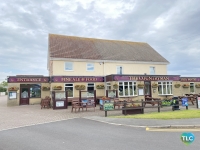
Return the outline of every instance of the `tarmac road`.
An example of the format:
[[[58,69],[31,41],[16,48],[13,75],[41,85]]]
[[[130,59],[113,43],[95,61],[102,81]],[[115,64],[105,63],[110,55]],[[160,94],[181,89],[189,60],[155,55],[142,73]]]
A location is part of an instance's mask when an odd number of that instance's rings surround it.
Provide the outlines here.
[[[200,132],[192,132],[195,136],[195,141],[191,145],[187,146],[182,143],[180,139],[181,132],[149,132],[144,129],[146,128],[139,128],[109,124],[82,118],[76,118],[67,120],[48,123],[23,127],[12,129],[0,131],[0,150],[82,150],[80,149],[87,150],[170,150],[196,150],[200,149],[200,145],[199,141],[200,137]]]

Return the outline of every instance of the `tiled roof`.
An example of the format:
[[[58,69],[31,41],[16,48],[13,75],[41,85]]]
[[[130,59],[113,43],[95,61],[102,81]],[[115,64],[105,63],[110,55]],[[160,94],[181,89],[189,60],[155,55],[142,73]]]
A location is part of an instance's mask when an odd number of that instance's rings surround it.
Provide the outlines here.
[[[52,58],[65,58],[82,59],[103,60],[129,61],[134,61],[155,62],[162,62],[169,63],[168,61],[157,52],[149,45],[147,43],[137,42],[124,41],[110,40],[100,39],[88,38],[69,36],[59,35],[53,34],[49,34],[49,57]]]

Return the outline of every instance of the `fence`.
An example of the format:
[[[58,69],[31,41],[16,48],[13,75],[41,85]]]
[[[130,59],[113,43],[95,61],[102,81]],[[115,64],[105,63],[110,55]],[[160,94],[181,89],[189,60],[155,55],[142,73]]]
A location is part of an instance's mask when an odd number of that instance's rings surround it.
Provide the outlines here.
[[[111,111],[122,111],[122,114],[126,115],[129,114],[144,114],[144,109],[149,108],[157,108],[158,114],[161,110],[161,108],[168,107],[172,107],[173,112],[174,111],[176,107],[183,106],[182,104],[179,104],[180,99],[177,99],[178,103],[172,103],[171,105],[167,105],[167,106],[162,105],[162,100],[156,100],[152,101],[152,104],[155,104],[151,106],[146,106],[144,105],[151,102],[149,101],[144,101],[143,99],[140,101],[133,101],[129,102],[125,101],[117,102],[109,102],[104,104],[105,117],[107,117],[108,113],[106,112]],[[189,104],[187,105],[185,105],[186,110],[188,110],[188,106],[192,106]],[[196,106],[198,109],[198,99],[196,99]],[[121,106],[122,108],[115,109],[116,106]],[[133,104],[140,103],[141,105],[142,106]],[[106,107],[107,106],[109,107]]]

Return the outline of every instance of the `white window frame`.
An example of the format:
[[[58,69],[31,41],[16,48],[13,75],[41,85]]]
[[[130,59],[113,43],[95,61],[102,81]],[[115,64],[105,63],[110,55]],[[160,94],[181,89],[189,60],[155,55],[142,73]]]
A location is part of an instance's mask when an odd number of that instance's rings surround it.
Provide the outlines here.
[[[95,70],[94,65],[94,63],[87,63],[86,66],[86,70],[89,71],[94,71]],[[87,65],[92,65],[93,66],[93,70],[88,70],[88,68],[89,66]]]
[[[118,66],[116,66],[116,72],[117,74],[123,74],[123,66]],[[121,67],[121,73],[120,72],[120,67]],[[119,69],[119,73],[118,72],[118,67]]]
[[[192,93],[196,92],[195,91],[195,85],[194,82],[191,82],[189,83],[190,87],[189,85],[190,91],[190,93]],[[193,83],[193,89],[194,91],[192,92],[191,91],[191,86]]]
[[[67,71],[73,71],[74,69],[73,62],[65,62],[64,68],[65,66],[64,70]],[[71,64],[72,69],[66,69],[66,64],[68,64],[66,63]]]
[[[158,95],[173,95],[172,86],[172,81],[158,81],[158,89],[159,87],[160,85],[161,87],[161,91],[163,92],[159,93],[159,89],[158,91]],[[170,93],[168,93],[168,88],[165,89],[166,94],[165,92],[164,94],[164,85],[166,85],[166,87],[170,86],[172,88],[169,89]],[[164,84],[165,82],[166,84]]]
[[[120,83],[122,83],[123,89],[123,95],[118,94],[120,98],[121,97],[127,97],[134,96],[138,96],[137,88],[136,83],[136,81],[123,81],[119,81],[119,88],[121,86]],[[133,95],[130,95],[130,90],[128,90],[128,95],[125,95],[125,87],[124,83],[127,82],[128,82],[128,89],[130,86],[129,87],[130,82],[132,83]],[[136,94],[133,92],[136,91]],[[135,89],[134,91],[134,87],[135,85]],[[119,89],[118,88],[118,90],[119,90]],[[120,94],[120,91],[119,92]]]
[[[64,88],[68,87],[72,87],[73,89],[73,97],[69,97],[72,98],[74,97],[74,90],[75,88],[73,83],[64,83]],[[66,86],[66,84],[72,84],[72,86]]]
[[[150,66],[150,75],[155,75],[155,67],[154,66]]]
[[[93,84],[94,86],[91,86],[92,87],[94,87],[94,91],[96,89],[95,86],[95,84],[96,83],[94,83],[90,82],[92,83],[87,83],[87,89],[88,92],[88,87],[89,87],[91,87],[89,86],[88,86],[89,84]],[[93,96],[89,95],[89,91],[87,94],[87,97],[94,97],[94,94]]]

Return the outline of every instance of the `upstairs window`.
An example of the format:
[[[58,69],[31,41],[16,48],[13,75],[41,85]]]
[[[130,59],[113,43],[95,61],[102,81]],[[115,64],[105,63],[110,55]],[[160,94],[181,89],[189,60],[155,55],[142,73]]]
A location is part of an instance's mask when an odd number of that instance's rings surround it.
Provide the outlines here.
[[[122,74],[123,73],[123,69],[122,66],[117,66],[117,74]]]
[[[71,62],[65,62],[65,71],[73,71],[73,63]]]
[[[87,63],[87,71],[94,71],[94,64],[92,63]]]
[[[150,70],[150,75],[155,75],[155,67],[152,67],[151,65]]]

